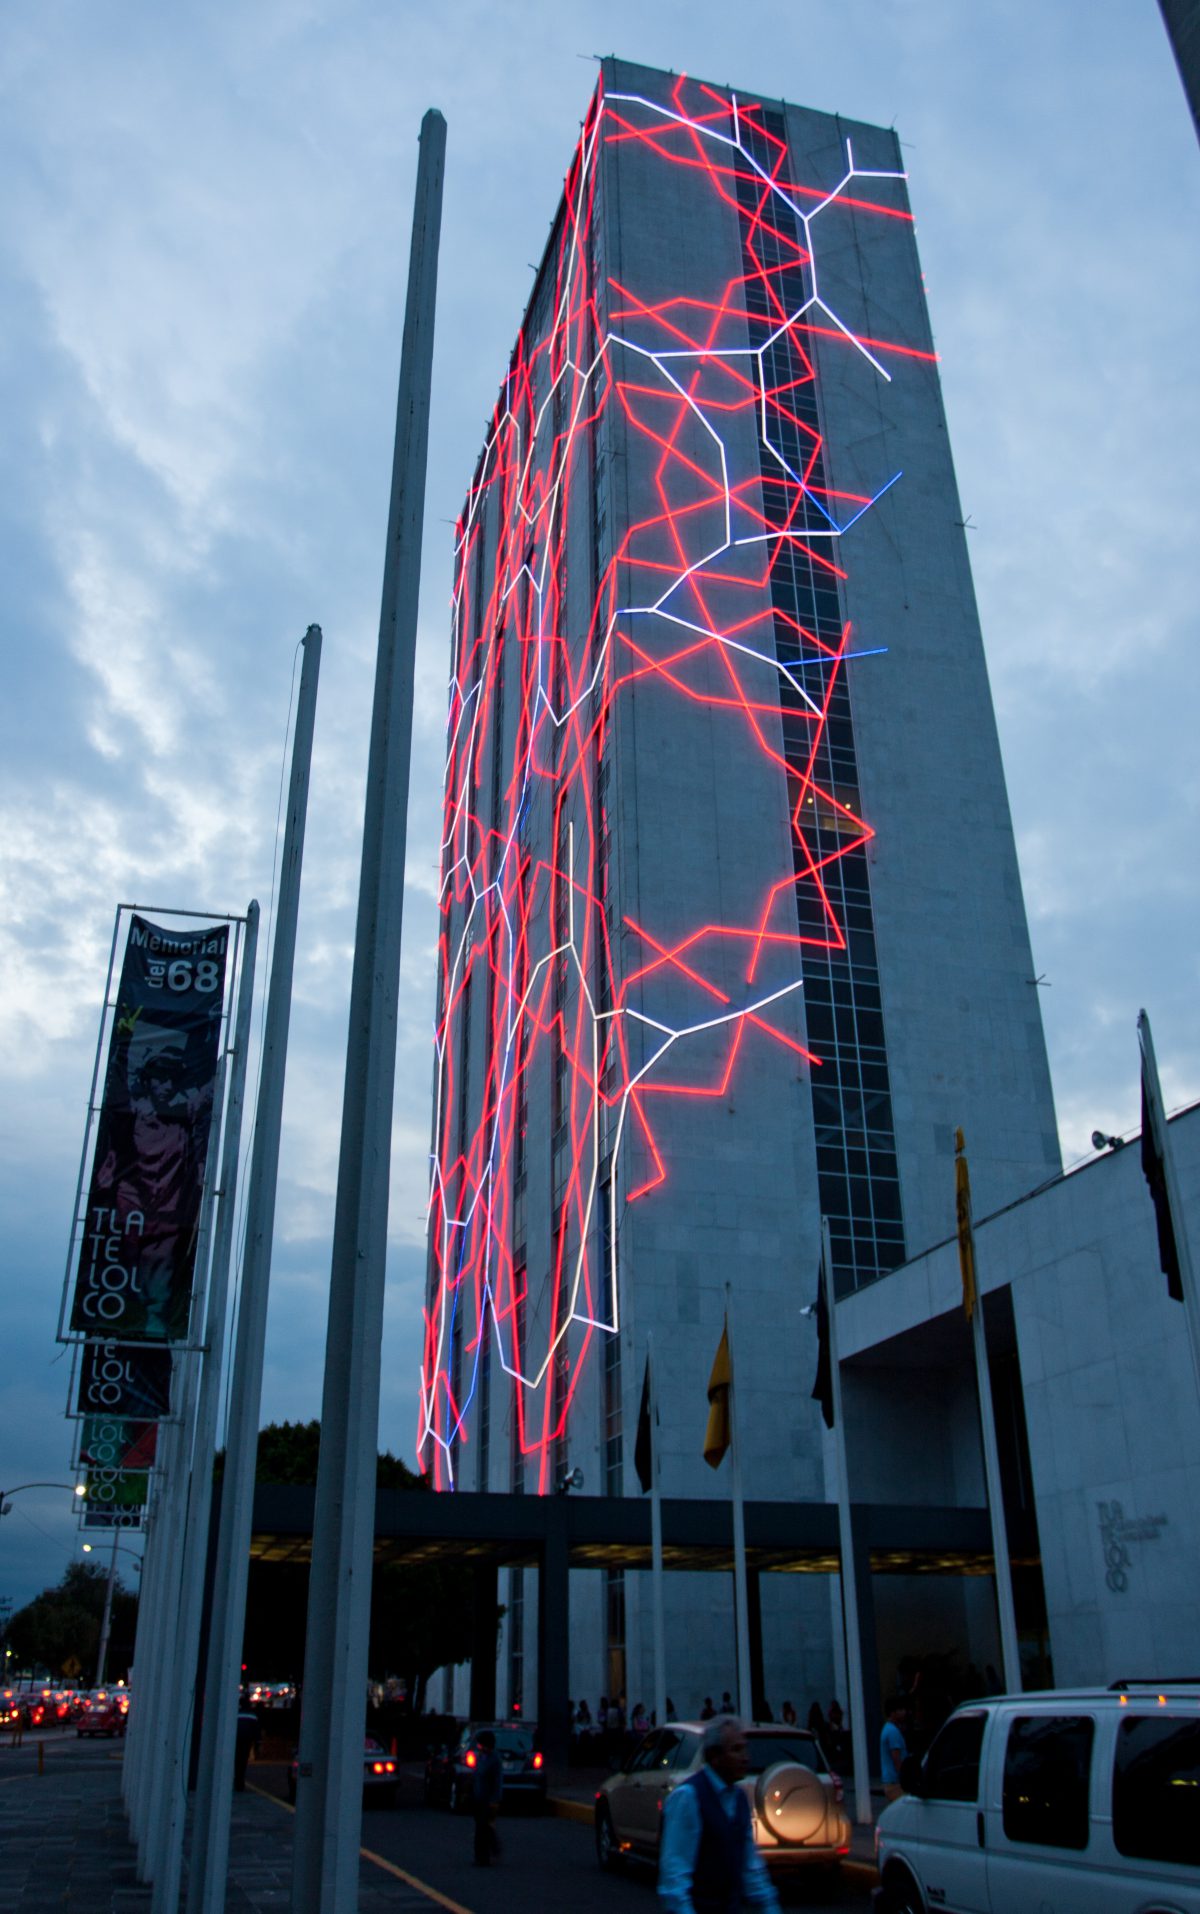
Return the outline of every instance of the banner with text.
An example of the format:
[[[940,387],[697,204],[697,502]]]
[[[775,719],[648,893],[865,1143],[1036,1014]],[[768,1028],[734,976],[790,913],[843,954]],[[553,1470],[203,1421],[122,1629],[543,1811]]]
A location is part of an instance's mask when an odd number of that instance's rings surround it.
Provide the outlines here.
[[[116,1416],[101,1415],[84,1418],[81,1423],[75,1467],[121,1473],[145,1474],[153,1465],[156,1453],[158,1424]]]
[[[211,1131],[230,926],[180,932],[164,929],[136,915],[131,917],[106,1071],[69,1325],[70,1332],[134,1342],[178,1343],[187,1338],[202,1192]]]
[[[146,1347],[122,1347],[114,1342],[89,1342],[82,1345],[77,1377],[75,1404],[67,1411],[70,1416],[91,1416],[101,1414],[151,1421],[169,1416],[172,1357],[169,1350]]]

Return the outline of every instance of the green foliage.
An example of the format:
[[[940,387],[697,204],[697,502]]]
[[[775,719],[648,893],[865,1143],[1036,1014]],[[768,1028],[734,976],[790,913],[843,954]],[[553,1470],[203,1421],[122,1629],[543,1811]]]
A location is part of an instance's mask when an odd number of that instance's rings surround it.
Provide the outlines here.
[[[8,1629],[8,1641],[17,1667],[46,1667],[54,1677],[61,1676],[65,1662],[75,1659],[90,1673],[97,1658],[108,1571],[106,1565],[87,1562],[71,1562],[56,1587],[45,1589],[34,1601],[14,1615]],[[108,1665],[113,1675],[127,1667],[133,1652],[137,1605],[136,1597],[123,1589],[118,1576],[114,1586]]]
[[[377,1562],[373,1573],[369,1661],[372,1673],[405,1675],[412,1693],[436,1667],[467,1660],[472,1649],[473,1585],[469,1569],[439,1562],[417,1564]],[[303,1664],[308,1581],[308,1564],[253,1562],[250,1567],[243,1659],[251,1676],[265,1679],[299,1677]],[[320,1422],[270,1424],[259,1433],[255,1481],[279,1486],[316,1485]],[[427,1490],[427,1482],[388,1451],[378,1455],[377,1486],[381,1489]]]

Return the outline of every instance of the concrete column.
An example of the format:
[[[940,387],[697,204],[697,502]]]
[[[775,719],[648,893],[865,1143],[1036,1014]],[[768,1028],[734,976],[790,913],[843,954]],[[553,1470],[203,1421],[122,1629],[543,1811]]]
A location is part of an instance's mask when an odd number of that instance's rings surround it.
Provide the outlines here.
[[[547,1528],[539,1563],[538,1590],[538,1720],[541,1742],[548,1761],[565,1767],[569,1756],[570,1729],[567,1711],[569,1692],[569,1553],[565,1497],[546,1501]]]

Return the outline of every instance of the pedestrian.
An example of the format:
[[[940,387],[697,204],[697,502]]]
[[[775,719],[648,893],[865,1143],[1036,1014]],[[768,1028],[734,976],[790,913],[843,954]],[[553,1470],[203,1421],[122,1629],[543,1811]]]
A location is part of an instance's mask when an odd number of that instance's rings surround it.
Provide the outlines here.
[[[790,1700],[785,1700],[782,1705],[781,1714],[781,1721],[788,1726],[795,1726],[799,1724],[796,1710]]]
[[[638,1736],[643,1736],[648,1732],[650,1724],[643,1701],[639,1701],[635,1703],[630,1725],[632,1733]]]
[[[236,1722],[234,1777],[234,1787],[236,1791],[244,1791],[247,1768],[252,1752],[256,1753],[260,1737],[261,1727],[258,1715],[248,1703],[240,1702]]]
[[[887,1717],[880,1738],[881,1772],[886,1800],[890,1802],[899,1799],[903,1792],[900,1780],[901,1767],[908,1753],[903,1731],[908,1712],[902,1697],[894,1696],[887,1701],[885,1712]]]
[[[705,1722],[715,1719],[716,1711],[710,1696],[705,1696],[700,1715],[700,1719]]]
[[[674,1702],[671,1697],[667,1696],[665,1701],[666,1719],[667,1723],[671,1723],[676,1722],[678,1718]]]
[[[849,1738],[846,1734],[843,1711],[836,1697],[830,1701],[827,1718],[829,1734],[826,1751],[840,1768],[846,1766],[850,1758]]]
[[[474,1866],[487,1866],[502,1851],[495,1826],[502,1792],[502,1769],[493,1731],[485,1728],[476,1737],[476,1764],[472,1774],[471,1801],[474,1826]]]
[[[659,1858],[658,1899],[666,1914],[735,1914],[745,1901],[778,1914],[780,1904],[755,1843],[749,1799],[738,1784],[749,1770],[746,1730],[739,1719],[726,1715],[709,1721],[702,1743],[703,1765],[670,1793],[664,1803]]]
[[[729,1690],[723,1691],[719,1712],[723,1716],[734,1714],[734,1706]]]
[[[827,1723],[819,1701],[814,1701],[810,1707],[807,1722],[808,1731],[813,1734],[822,1746],[826,1745],[827,1735]]]

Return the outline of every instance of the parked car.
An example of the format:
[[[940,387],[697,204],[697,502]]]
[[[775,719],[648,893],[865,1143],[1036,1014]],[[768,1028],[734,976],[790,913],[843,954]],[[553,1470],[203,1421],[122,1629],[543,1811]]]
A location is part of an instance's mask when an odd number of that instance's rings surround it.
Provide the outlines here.
[[[93,1699],[85,1712],[77,1718],[76,1731],[78,1737],[97,1736],[124,1736],[126,1729],[127,1706],[123,1697],[114,1692],[105,1695],[103,1699]]]
[[[924,1914],[931,1909],[1003,1909],[1005,1914],[1034,1914],[1052,1906],[1057,1914],[1200,1914],[1200,1680],[1121,1682],[1109,1690],[1047,1691],[968,1703],[949,1717],[922,1759],[910,1758],[900,1772],[905,1794],[883,1811],[875,1835],[880,1884],[874,1898],[878,1914]]]
[[[750,1803],[755,1844],[771,1873],[789,1873],[816,1865],[837,1866],[850,1849],[850,1823],[843,1804],[842,1780],[832,1770],[815,1736],[805,1729],[763,1724],[746,1726],[750,1770],[740,1784]],[[627,1765],[604,1781],[595,1798],[594,1823],[597,1858],[603,1868],[613,1868],[624,1858],[657,1861],[664,1803],[669,1793],[702,1765],[703,1722],[679,1722],[651,1732],[626,1756]]]
[[[396,1806],[399,1780],[396,1760],[374,1739],[368,1736],[364,1739],[363,1806],[374,1805]],[[294,1756],[289,1765],[286,1786],[288,1801],[295,1805],[298,1791],[298,1757]]]
[[[544,1756],[538,1746],[536,1725],[522,1722],[477,1722],[466,1724],[455,1743],[431,1753],[425,1765],[424,1797],[427,1804],[448,1806],[453,1812],[469,1812],[472,1777],[480,1759],[478,1736],[486,1729],[495,1735],[496,1751],[500,1759],[503,1781],[502,1804],[522,1800],[539,1810],[546,1803],[547,1781]]]

